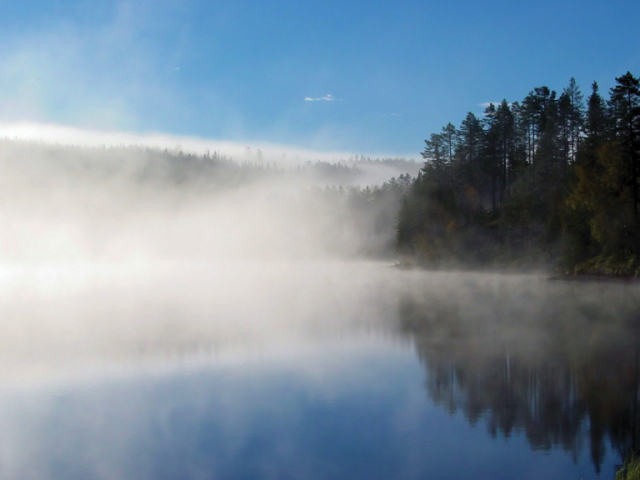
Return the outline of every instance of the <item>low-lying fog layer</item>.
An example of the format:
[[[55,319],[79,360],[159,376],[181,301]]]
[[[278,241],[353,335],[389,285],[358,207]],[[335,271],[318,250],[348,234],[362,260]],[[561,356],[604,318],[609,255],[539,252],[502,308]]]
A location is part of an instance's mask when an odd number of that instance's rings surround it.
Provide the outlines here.
[[[347,164],[320,163],[283,167],[274,164],[237,162],[216,153],[200,155],[135,147],[99,148],[73,147],[6,140],[0,143],[0,261],[1,318],[0,353],[2,375],[24,376],[25,370],[37,371],[98,361],[114,361],[208,352],[230,345],[264,343],[320,334],[334,335],[358,322],[377,322],[382,318],[374,301],[381,287],[378,280],[389,271],[383,267],[392,262],[395,213],[408,177],[384,191],[350,187],[367,176],[367,169],[383,167],[402,173],[408,162],[369,161]],[[346,262],[367,260],[358,266]],[[369,304],[377,314],[367,314]]]
[[[0,241],[0,261],[4,263],[91,262],[125,261],[142,258],[152,261],[161,259],[211,261],[257,258],[285,259],[341,257],[354,258],[392,252],[395,216],[401,194],[398,187],[391,193],[384,191],[372,203],[373,195],[369,189],[361,195],[356,187],[348,196],[342,189],[360,182],[370,169],[380,167],[380,162],[370,162],[364,165],[319,163],[287,167],[261,163],[238,163],[217,154],[200,156],[138,148],[82,148],[4,141],[0,146],[0,219],[3,231]],[[392,163],[399,176],[407,162]]]
[[[381,255],[393,240],[394,214],[404,183],[394,183],[391,189],[346,194],[339,189],[325,189],[355,175],[353,169],[283,170],[236,164],[215,156],[193,156],[139,149],[86,149],[6,142],[0,156],[0,212],[4,235],[0,236],[0,376],[22,379],[94,363],[126,364],[201,355],[210,358],[237,347],[253,351],[280,345],[283,349],[302,348],[310,342],[372,337],[415,339],[417,352],[427,361],[441,361],[440,351],[491,359],[515,350],[528,361],[548,357],[570,344],[578,360],[586,334],[598,338],[624,338],[619,321],[637,317],[638,291],[550,284],[541,277],[417,272],[403,272],[387,267],[394,257]],[[567,340],[559,346],[554,343],[561,332]]]
[[[5,478],[58,478],[75,475],[90,478],[160,478],[164,475],[209,478],[240,472],[249,464],[256,477],[305,477],[308,472],[320,472],[315,478],[335,478],[333,458],[340,454],[351,467],[339,465],[341,478],[367,472],[367,478],[422,478],[456,472],[453,478],[468,478],[470,468],[484,471],[484,478],[494,478],[506,459],[519,458],[506,477],[515,477],[524,464],[542,478],[555,475],[562,464],[563,477],[588,477],[593,471],[582,452],[591,452],[595,466],[611,466],[616,460],[605,452],[623,450],[632,430],[628,412],[636,412],[639,290],[618,285],[582,285],[546,282],[544,276],[402,271],[379,264],[323,260],[251,260],[183,262],[170,261],[6,266],[0,275],[2,334],[0,341],[0,470]],[[470,452],[462,472],[458,460],[460,447]],[[494,441],[497,434],[510,438],[509,442]],[[539,453],[530,455],[528,444]]]
[[[88,149],[5,142],[0,152],[0,464],[2,478],[103,478],[222,477],[251,465],[256,477],[316,478],[416,478],[472,475],[456,470],[461,462],[441,462],[446,454],[485,444],[484,430],[520,441],[519,458],[539,466],[541,460],[521,454],[530,449],[564,449],[577,457],[586,439],[585,421],[589,420],[589,445],[595,467],[615,462],[605,455],[605,440],[622,453],[632,432],[629,412],[636,412],[639,291],[633,287],[549,283],[541,276],[405,271],[392,268],[395,213],[411,177],[405,175],[377,189],[349,189],[367,165],[316,164],[286,169],[271,165],[238,164],[216,154],[200,156],[135,148]],[[514,455],[513,447],[493,442],[494,457],[481,457],[487,471]],[[455,433],[444,444],[439,431],[452,428],[448,413],[463,412]],[[335,457],[341,455],[354,465],[335,474]],[[536,476],[545,478],[558,467],[555,459]],[[576,474],[567,455],[564,478]],[[486,428],[468,429],[465,422],[486,424]],[[326,451],[322,441],[340,446]],[[271,445],[255,453],[255,444]]]
[[[22,368],[31,369],[81,366],[86,363],[149,361],[202,355],[211,357],[237,347],[259,351],[279,344],[285,349],[320,339],[331,341],[384,330],[384,323],[393,313],[386,301],[380,302],[389,270],[379,264],[349,264],[326,261],[319,262],[217,261],[200,264],[183,262],[108,264],[88,264],[9,267],[0,271],[2,334],[0,338],[0,375],[25,374]]]

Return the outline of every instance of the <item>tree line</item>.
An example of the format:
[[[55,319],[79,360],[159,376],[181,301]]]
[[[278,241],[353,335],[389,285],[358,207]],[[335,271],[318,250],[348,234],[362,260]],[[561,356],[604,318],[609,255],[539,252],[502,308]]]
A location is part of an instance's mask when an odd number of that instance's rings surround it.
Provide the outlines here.
[[[521,102],[489,104],[481,118],[469,112],[458,128],[449,123],[426,140],[423,155],[425,163],[399,210],[396,237],[398,251],[406,262],[435,265],[452,263],[473,264],[525,265],[553,263],[570,272],[638,275],[640,271],[639,161],[640,153],[640,87],[638,79],[629,72],[617,78],[606,100],[595,81],[586,102],[574,78],[560,94],[545,86],[534,88]]]

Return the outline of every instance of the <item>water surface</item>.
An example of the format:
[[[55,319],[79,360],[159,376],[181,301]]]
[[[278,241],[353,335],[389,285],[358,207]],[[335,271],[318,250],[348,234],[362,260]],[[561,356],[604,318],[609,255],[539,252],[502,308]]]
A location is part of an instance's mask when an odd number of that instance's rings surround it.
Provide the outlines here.
[[[11,266],[0,272],[2,335],[0,339],[0,477],[5,478],[134,478],[316,479],[337,478],[387,479],[440,478],[612,478],[621,454],[638,442],[638,369],[640,297],[638,286],[547,282],[543,276],[432,272],[404,272],[373,264],[266,262],[150,265],[142,262],[117,265]]]

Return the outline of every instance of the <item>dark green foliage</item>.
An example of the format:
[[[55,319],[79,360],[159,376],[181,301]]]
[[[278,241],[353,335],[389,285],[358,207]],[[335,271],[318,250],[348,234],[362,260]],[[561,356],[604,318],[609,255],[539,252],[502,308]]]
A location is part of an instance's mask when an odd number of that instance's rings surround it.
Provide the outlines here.
[[[489,104],[482,120],[469,113],[457,131],[449,124],[439,133],[431,136],[423,153],[426,162],[399,211],[396,242],[399,253],[406,262],[433,265],[457,263],[464,266],[490,266],[559,265],[566,271],[626,275],[640,275],[640,82],[630,72],[618,78],[607,103],[600,95],[595,82],[585,110],[582,94],[573,78],[559,96],[546,86],[534,88],[521,103]]]

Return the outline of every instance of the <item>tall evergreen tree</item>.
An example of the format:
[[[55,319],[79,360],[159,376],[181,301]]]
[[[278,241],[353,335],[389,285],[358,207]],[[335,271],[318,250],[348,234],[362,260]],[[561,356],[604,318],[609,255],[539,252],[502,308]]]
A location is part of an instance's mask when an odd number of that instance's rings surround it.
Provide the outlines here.
[[[483,137],[480,166],[490,185],[492,211],[496,212],[499,199],[501,164],[501,134],[499,120],[495,106],[492,102],[484,111],[484,122],[486,126]]]
[[[638,203],[640,201],[638,179],[640,168],[638,161],[640,145],[640,81],[629,72],[616,79],[617,84],[611,91],[611,103],[615,112],[615,130],[616,138],[620,142],[628,172],[626,182],[632,189],[635,238],[635,243],[637,243],[639,230]]]
[[[514,118],[507,101],[503,99],[496,112],[497,125],[499,130],[500,144],[499,142],[500,164],[501,187],[502,197],[507,190],[511,181],[511,174],[514,168],[515,156],[515,142],[514,138],[515,132],[515,127]]]
[[[547,126],[548,112],[548,108],[550,103],[555,100],[555,93],[545,86],[535,88],[525,98],[522,103],[525,122],[527,126],[527,143],[528,145],[527,152],[529,163],[533,163],[534,157],[541,138]]]
[[[440,135],[442,139],[446,157],[449,165],[453,164],[453,157],[455,148],[457,141],[458,132],[454,125],[450,122],[445,126],[443,127]]]
[[[458,146],[456,150],[457,158],[457,163],[456,168],[457,172],[457,176],[461,182],[476,185],[479,183],[479,172],[480,152],[482,147],[483,135],[483,129],[481,121],[472,112],[468,112],[459,129],[458,142]]]
[[[589,143],[588,149],[594,154],[594,150],[598,148],[605,140],[608,135],[608,121],[605,102],[599,93],[599,87],[596,81],[592,83],[592,92],[588,99],[588,106],[584,129]]]
[[[511,180],[515,153],[514,142],[515,127],[514,118],[507,101],[503,100],[497,108],[492,104],[485,110],[485,122],[487,127],[485,130],[483,154],[483,165],[491,184],[493,210],[497,209],[497,204],[503,200]]]
[[[447,157],[446,154],[445,142],[442,135],[433,133],[431,135],[429,140],[425,140],[425,150],[420,154],[426,161],[431,163],[438,172],[443,171]]]
[[[567,88],[564,89],[563,94],[568,98],[569,104],[568,115],[570,135],[570,140],[569,159],[571,162],[575,161],[578,149],[580,145],[581,133],[584,121],[584,98],[577,84],[576,80],[572,77]]]

